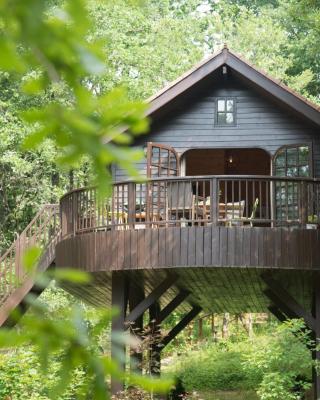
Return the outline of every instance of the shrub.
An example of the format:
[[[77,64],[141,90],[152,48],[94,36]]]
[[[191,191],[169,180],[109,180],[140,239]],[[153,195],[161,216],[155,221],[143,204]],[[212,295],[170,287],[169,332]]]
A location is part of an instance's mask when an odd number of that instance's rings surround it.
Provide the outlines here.
[[[224,390],[245,389],[255,388],[262,378],[253,371],[246,370],[243,365],[243,353],[237,349],[238,344],[231,344],[227,347],[216,345],[209,346],[199,351],[198,355],[193,352],[182,361],[178,370],[177,374],[180,378],[188,391],[195,390]]]

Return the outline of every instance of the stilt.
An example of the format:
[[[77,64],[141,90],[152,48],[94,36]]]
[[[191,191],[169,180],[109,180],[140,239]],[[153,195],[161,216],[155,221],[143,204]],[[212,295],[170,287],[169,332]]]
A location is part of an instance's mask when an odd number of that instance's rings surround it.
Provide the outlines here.
[[[150,326],[151,340],[149,352],[149,361],[150,365],[149,366],[151,374],[155,376],[160,376],[161,372],[161,348],[159,347],[159,343],[161,340],[161,330],[159,322],[158,324],[160,312],[160,307],[158,301],[151,306],[149,310],[150,320]]]
[[[143,363],[143,350],[139,348],[131,348],[130,367],[131,372],[142,373]],[[143,289],[135,287],[131,285],[129,291],[129,308],[130,312],[142,302],[145,298]],[[143,330],[143,314],[141,314],[136,320],[135,322],[131,324],[131,334],[139,339]]]
[[[315,321],[315,325],[314,336],[316,346],[319,346],[320,342],[320,274],[315,274],[314,279],[314,297],[313,312],[313,316]],[[315,368],[313,368],[313,376],[314,398],[316,400],[320,400],[320,376],[317,372]],[[314,360],[320,363],[320,351],[314,350],[312,355]]]
[[[111,343],[111,357],[119,363],[120,370],[125,371],[126,352],[126,348],[125,344],[120,344],[118,340],[114,340],[116,334],[124,333],[125,329],[125,324],[124,326],[128,296],[128,288],[127,281],[124,274],[119,272],[112,272],[112,308],[117,309],[118,313],[112,320]],[[111,377],[111,394],[114,395],[124,389],[124,383],[115,379],[114,377]]]

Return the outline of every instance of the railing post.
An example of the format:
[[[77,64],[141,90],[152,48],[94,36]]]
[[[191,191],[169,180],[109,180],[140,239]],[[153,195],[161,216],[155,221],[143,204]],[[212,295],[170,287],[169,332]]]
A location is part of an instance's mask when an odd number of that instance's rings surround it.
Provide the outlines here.
[[[72,195],[72,226],[73,236],[77,235],[76,234],[77,228],[77,192],[73,192]]]
[[[21,236],[19,235],[16,240],[15,259],[15,269],[14,286],[15,286],[20,283],[21,267],[21,258],[22,254],[21,243]],[[12,279],[11,281],[11,286],[12,284]],[[13,288],[10,288],[10,292],[11,290]]]
[[[213,226],[217,226],[218,225],[219,207],[219,189],[218,184],[219,182],[217,178],[212,178],[211,182],[210,193],[210,212],[212,224]]]
[[[136,184],[132,182],[129,182],[128,185],[128,220],[127,222],[130,229],[134,229],[135,218],[136,208]]]
[[[301,186],[300,184],[301,190],[301,197],[300,201],[301,203],[300,209],[301,213],[300,219],[301,217],[301,224],[303,228],[306,228],[306,225],[308,221],[308,203],[307,182],[305,181],[301,181]]]

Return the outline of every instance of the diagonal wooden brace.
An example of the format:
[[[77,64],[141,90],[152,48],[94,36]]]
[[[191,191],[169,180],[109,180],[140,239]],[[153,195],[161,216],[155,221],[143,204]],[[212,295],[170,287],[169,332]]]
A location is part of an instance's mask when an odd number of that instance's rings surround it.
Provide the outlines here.
[[[178,306],[188,297],[190,293],[187,291],[181,291],[167,306],[166,305],[153,322],[152,320],[152,324],[156,326],[156,325],[160,325]]]
[[[285,314],[290,318],[302,318],[310,330],[315,331],[316,327],[316,322],[313,316],[300,305],[281,285],[281,284],[274,279],[268,274],[263,274],[262,278],[267,285],[268,289],[264,291],[265,295],[269,298],[278,309]]]
[[[186,327],[200,312],[202,310],[201,307],[195,306],[190,310],[190,312],[189,313],[185,315],[177,325],[162,339],[158,346],[159,348],[160,346],[161,350],[168,344]]]
[[[160,298],[178,279],[178,274],[171,274],[159,285],[143,300],[130,312],[125,321],[125,325],[128,326],[136,321],[140,317],[144,314],[144,312],[150,308],[153,304],[157,302]]]
[[[280,311],[278,307],[274,306],[269,306],[268,309],[272,315],[273,314],[280,322],[284,322],[287,319],[285,315]]]

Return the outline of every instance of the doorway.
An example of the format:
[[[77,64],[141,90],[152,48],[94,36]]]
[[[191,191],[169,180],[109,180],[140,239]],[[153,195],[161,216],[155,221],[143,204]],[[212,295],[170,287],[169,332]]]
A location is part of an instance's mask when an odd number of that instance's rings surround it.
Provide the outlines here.
[[[186,176],[206,176],[210,175],[217,176],[222,175],[227,177],[219,179],[218,189],[219,209],[221,208],[221,213],[227,214],[229,206],[232,213],[232,219],[238,213],[239,220],[244,216],[247,218],[270,218],[270,183],[266,180],[261,180],[253,176],[271,176],[271,157],[266,151],[256,148],[232,149],[191,149],[185,152],[182,158],[182,170]],[[199,184],[199,191],[205,196],[210,196],[210,181],[205,181]],[[246,176],[250,176],[247,180]]]
[[[182,157],[182,169],[186,176],[219,175],[264,175],[269,176],[271,172],[271,156],[264,150],[256,148],[244,149],[234,149],[191,149],[186,151]]]

